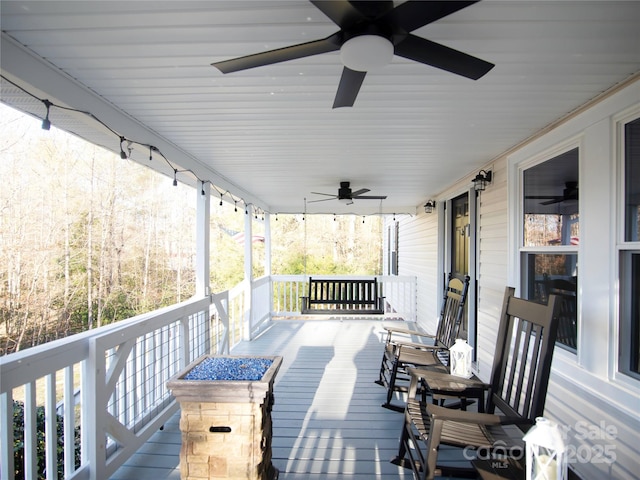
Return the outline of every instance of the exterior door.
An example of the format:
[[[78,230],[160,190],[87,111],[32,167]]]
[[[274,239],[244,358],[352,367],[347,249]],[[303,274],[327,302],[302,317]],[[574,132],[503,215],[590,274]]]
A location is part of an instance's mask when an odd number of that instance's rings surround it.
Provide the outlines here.
[[[470,220],[469,201],[469,195],[466,193],[451,200],[451,243],[450,247],[451,257],[450,272],[457,278],[463,279],[465,275],[469,275],[470,269],[471,224]],[[461,327],[460,336],[469,340],[469,323],[468,321],[469,301],[467,301],[464,318]]]

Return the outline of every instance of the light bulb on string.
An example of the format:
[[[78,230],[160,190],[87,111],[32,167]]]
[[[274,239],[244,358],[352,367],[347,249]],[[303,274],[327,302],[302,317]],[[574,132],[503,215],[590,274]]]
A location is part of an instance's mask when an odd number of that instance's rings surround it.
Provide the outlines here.
[[[45,99],[43,102],[46,108],[46,113],[45,117],[42,122],[42,129],[45,130],[50,130],[51,124],[50,120],[49,119],[50,108],[52,104],[49,100]]]
[[[125,137],[121,136],[120,137],[120,158],[124,160],[128,158],[123,148],[123,144],[126,140]]]
[[[177,178],[177,173],[178,173],[177,169],[174,169],[174,173],[173,186],[177,186],[178,185]]]

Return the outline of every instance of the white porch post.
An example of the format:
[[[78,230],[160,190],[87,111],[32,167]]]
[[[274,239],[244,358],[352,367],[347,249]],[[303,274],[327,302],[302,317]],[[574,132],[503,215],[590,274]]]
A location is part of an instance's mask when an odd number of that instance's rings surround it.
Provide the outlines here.
[[[265,214],[264,219],[264,242],[265,248],[264,271],[266,276],[271,276],[271,233],[270,224],[271,214]]]
[[[210,294],[210,214],[210,193],[209,188],[205,188],[202,182],[196,190],[197,192],[196,225],[196,264],[195,268],[196,274],[196,296],[200,298]]]
[[[269,321],[272,321],[272,312],[274,311],[273,296],[273,282],[271,278],[272,271],[271,266],[271,233],[270,224],[271,214],[265,214],[264,219],[264,247],[265,251],[264,268],[264,272],[265,276],[269,277]]]
[[[245,340],[250,340],[251,336],[252,294],[253,273],[252,270],[253,257],[252,253],[253,249],[252,244],[252,214],[250,206],[247,206],[247,214],[245,214],[244,248],[244,272],[245,290],[244,313],[244,332],[243,336]]]

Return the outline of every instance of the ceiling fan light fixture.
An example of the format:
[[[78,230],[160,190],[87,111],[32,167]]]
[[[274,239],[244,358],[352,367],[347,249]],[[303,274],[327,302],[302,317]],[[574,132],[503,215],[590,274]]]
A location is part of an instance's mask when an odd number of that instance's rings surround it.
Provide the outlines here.
[[[366,72],[383,67],[391,63],[394,53],[394,46],[388,39],[379,35],[367,34],[354,37],[346,41],[341,47],[340,54],[343,65],[352,70],[357,71]]]

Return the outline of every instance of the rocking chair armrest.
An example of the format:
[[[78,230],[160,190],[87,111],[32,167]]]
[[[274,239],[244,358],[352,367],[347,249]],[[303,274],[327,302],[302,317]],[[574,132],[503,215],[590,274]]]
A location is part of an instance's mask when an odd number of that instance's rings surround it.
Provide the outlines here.
[[[397,333],[409,335],[413,335],[428,338],[435,338],[435,335],[429,334],[414,330],[405,328],[389,326],[382,326],[389,334]]]
[[[401,342],[396,344],[395,343],[396,351],[398,353],[404,348],[411,348],[415,350],[432,351],[440,351],[449,350],[445,346],[423,344],[414,342]]]
[[[448,408],[432,404],[425,404],[426,411],[430,418],[436,420],[453,421],[461,423],[465,423],[485,425],[499,425],[503,423],[501,416],[493,414],[479,413]]]
[[[453,421],[463,423],[469,423],[489,426],[494,425],[527,424],[532,423],[530,419],[518,416],[507,416],[485,413],[479,413],[452,409],[432,404],[425,404],[426,410],[430,417],[438,420]]]

